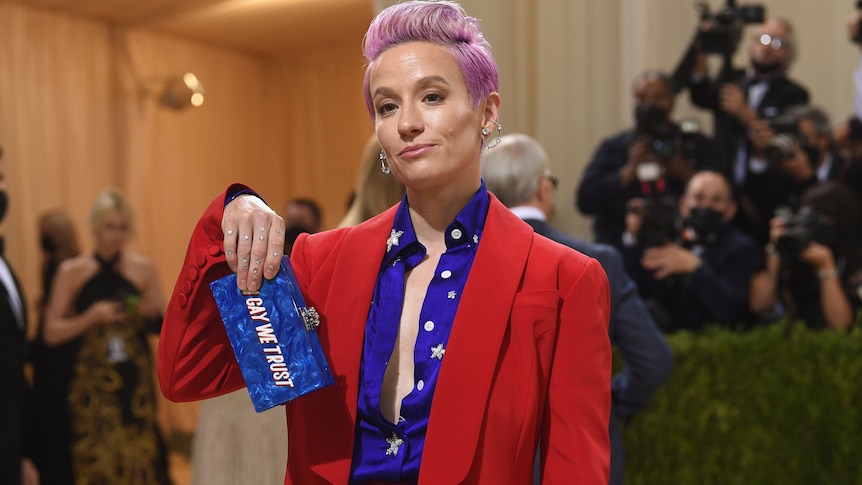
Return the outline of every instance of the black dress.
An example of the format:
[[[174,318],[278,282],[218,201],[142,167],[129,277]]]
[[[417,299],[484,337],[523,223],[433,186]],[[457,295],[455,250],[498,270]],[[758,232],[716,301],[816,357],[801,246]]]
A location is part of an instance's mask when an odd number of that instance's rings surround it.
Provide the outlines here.
[[[39,415],[46,418],[37,438],[37,466],[41,463],[40,476],[42,485],[169,485],[165,448],[156,421],[156,400],[152,361],[146,336],[159,331],[161,319],[146,319],[136,312],[141,291],[114,269],[119,256],[112,261],[104,261],[95,256],[101,268],[81,289],[75,301],[75,311],[80,314],[96,302],[106,300],[123,301],[129,318],[125,322],[93,326],[77,338],[63,345],[46,350],[34,372]]]

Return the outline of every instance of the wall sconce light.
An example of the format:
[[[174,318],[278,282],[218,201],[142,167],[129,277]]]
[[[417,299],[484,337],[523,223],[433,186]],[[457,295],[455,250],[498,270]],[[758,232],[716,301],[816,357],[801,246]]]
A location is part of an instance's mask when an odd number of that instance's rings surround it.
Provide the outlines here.
[[[180,77],[173,77],[166,80],[159,99],[160,105],[176,110],[181,110],[190,106],[197,107],[201,106],[204,101],[204,92],[202,84],[196,76],[191,72],[187,72]]]

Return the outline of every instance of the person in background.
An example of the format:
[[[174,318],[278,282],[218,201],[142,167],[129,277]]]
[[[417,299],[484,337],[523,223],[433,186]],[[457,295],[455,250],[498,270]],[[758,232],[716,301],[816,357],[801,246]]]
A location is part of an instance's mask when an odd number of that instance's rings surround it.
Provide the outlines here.
[[[66,260],[79,255],[81,251],[73,221],[65,211],[59,210],[54,210],[44,213],[39,219],[39,239],[43,257],[42,268],[42,296],[40,302],[42,313],[44,313],[44,307],[50,297],[51,286],[57,271],[61,263]]]
[[[0,397],[0,460],[0,483],[14,485],[39,485],[39,474],[32,458],[31,451],[25,447],[25,442],[29,442],[28,434],[32,433],[30,415],[26,410],[30,406],[31,391],[29,383],[25,380],[24,367],[27,356],[27,327],[28,323],[26,302],[20,285],[12,269],[0,250]],[[0,148],[0,222],[4,218],[8,209],[9,199],[6,186],[5,163]]]
[[[199,405],[197,423],[192,440],[191,459],[191,485],[277,484],[283,480],[287,454],[287,438],[285,432],[285,417],[283,409],[275,408],[256,413],[247,389],[242,389],[203,401]]]
[[[319,204],[315,200],[305,197],[292,199],[286,204],[284,218],[288,228],[294,227],[303,229],[303,232],[314,233],[319,232],[322,227],[322,210]]]
[[[64,261],[76,257],[81,253],[73,222],[67,213],[61,210],[53,210],[43,214],[38,221],[39,238],[42,251],[42,295],[39,301],[39,321],[35,339],[32,346],[31,359],[33,371],[33,415],[38,417],[32,430],[35,460],[44,471],[42,478],[42,484],[61,483],[66,479],[55,476],[56,464],[61,463],[68,452],[53,441],[58,429],[62,429],[69,425],[65,419],[66,413],[55,413],[57,403],[66,401],[67,395],[63,386],[54,386],[56,371],[69,365],[71,346],[51,347],[45,344],[44,333],[47,302],[49,301],[54,280],[60,266]]]
[[[691,123],[683,125],[673,121],[674,95],[672,79],[661,71],[649,70],[637,76],[632,85],[635,103],[634,126],[602,141],[592,156],[575,194],[577,208],[584,214],[593,216],[593,230],[595,241],[622,249],[622,235],[625,228],[626,204],[631,198],[666,197],[675,200],[683,193],[685,185],[696,170],[707,169],[720,170],[719,160],[715,155],[715,149],[710,139],[690,127]]]
[[[773,121],[792,106],[809,104],[809,94],[804,87],[790,79],[787,74],[796,57],[797,41],[792,25],[785,19],[772,17],[756,27],[748,43],[749,66],[743,70],[730,70],[715,78],[709,78],[705,55],[699,54],[692,73],[692,81],[689,87],[690,99],[695,106],[713,111],[716,145],[739,207],[733,223],[761,245],[765,244],[769,235],[768,222],[774,207],[782,203],[800,182],[801,171],[769,161],[765,151],[777,133]]]
[[[862,204],[862,31],[859,26],[862,21],[862,11],[857,11],[848,18],[846,22],[849,39],[857,49],[857,66],[853,74],[853,113],[847,119],[834,128],[833,135],[835,150],[844,160],[841,181],[856,194],[860,204]]]
[[[405,191],[403,184],[393,177],[381,172],[380,147],[375,135],[372,135],[364,148],[356,183],[356,187],[348,211],[337,227],[351,226],[356,225],[382,212],[396,204],[401,200]]]
[[[743,70],[729,70],[713,78],[709,77],[706,55],[702,52],[698,52],[688,87],[691,101],[695,106],[712,111],[716,116],[714,139],[721,154],[722,163],[728,167],[729,178],[733,187],[742,187],[747,175],[761,173],[767,168],[756,153],[773,134],[765,120],[779,115],[791,106],[809,103],[809,95],[805,88],[787,77],[787,73],[795,59],[797,50],[796,39],[792,25],[785,18],[767,18],[753,33],[747,47],[749,66]]]
[[[772,318],[788,313],[803,320],[810,328],[831,328],[845,330],[853,325],[859,304],[859,292],[862,287],[862,264],[860,257],[862,238],[859,203],[852,191],[836,182],[827,182],[813,187],[804,194],[801,207],[794,213],[780,214],[771,220],[771,238],[766,250],[767,256],[766,267],[755,275],[751,283],[751,308],[756,313]]]
[[[317,202],[310,198],[294,198],[289,201],[285,207],[284,217],[286,224],[285,234],[284,236],[285,242],[283,253],[289,255],[292,250],[293,243],[300,234],[307,233],[316,233],[321,229],[322,221],[322,210]]]
[[[159,332],[163,305],[155,264],[147,256],[124,249],[133,230],[132,209],[118,190],[106,189],[95,198],[89,215],[95,250],[64,261],[58,269],[46,310],[43,334],[44,343],[67,357],[67,361],[41,382],[55,393],[51,414],[60,417],[62,423],[38,437],[41,449],[52,446],[44,483],[52,484],[89,483],[143,483],[160,485],[169,483],[164,443],[156,422],[156,400],[150,339]]]
[[[628,208],[626,243],[623,254],[627,270],[636,282],[642,295],[660,328],[667,332],[682,330],[696,331],[710,323],[729,327],[746,326],[754,322],[749,312],[749,288],[752,276],[763,264],[763,251],[754,241],[730,223],[737,208],[727,179],[720,172],[702,171],[692,177],[678,203],[678,220],[673,237],[660,241],[645,241],[642,237],[644,226],[655,221],[642,201],[634,199]]]
[[[610,424],[611,456],[610,485],[622,485],[624,477],[624,445],[620,425],[628,421],[648,404],[652,396],[670,376],[673,366],[673,357],[670,349],[638,294],[635,284],[624,271],[621,257],[613,246],[587,242],[569,235],[551,226],[548,221],[554,212],[556,181],[551,174],[547,154],[539,142],[526,134],[512,134],[501,137],[501,143],[493,150],[483,152],[481,173],[489,191],[495,195],[514,213],[530,225],[537,233],[599,260],[607,274],[611,293],[611,313],[609,332],[611,342],[620,352],[625,365],[612,378],[612,408]]]
[[[480,150],[495,145],[502,130],[497,65],[475,19],[454,2],[413,0],[386,7],[374,18],[365,36],[366,75],[363,90],[380,146],[382,168],[406,186],[404,202],[358,225],[298,237],[290,260],[306,302],[320,313],[318,334],[336,383],[286,403],[288,442],[286,484],[339,483],[528,483],[533,477],[535,451],[541,439],[541,475],[544,483],[606,484],[608,480],[611,349],[608,336],[609,290],[601,263],[538,235],[488,192],[480,176]],[[257,291],[265,278],[273,278],[282,259],[284,221],[247,187],[236,183],[212,201],[193,232],[184,266],[167,309],[159,352],[159,377],[163,393],[171,400],[199,400],[245,386],[207,281],[236,272],[238,291]],[[196,279],[188,272],[198,260],[203,262]]]

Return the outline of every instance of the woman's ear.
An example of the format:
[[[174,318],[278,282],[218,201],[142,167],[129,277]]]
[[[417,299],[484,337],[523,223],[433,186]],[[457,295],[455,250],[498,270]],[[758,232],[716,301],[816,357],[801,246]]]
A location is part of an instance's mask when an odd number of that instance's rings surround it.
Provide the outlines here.
[[[495,121],[499,121],[498,117],[501,100],[499,93],[494,91],[487,96],[484,102],[483,111],[484,119],[483,126],[489,126],[492,120]]]

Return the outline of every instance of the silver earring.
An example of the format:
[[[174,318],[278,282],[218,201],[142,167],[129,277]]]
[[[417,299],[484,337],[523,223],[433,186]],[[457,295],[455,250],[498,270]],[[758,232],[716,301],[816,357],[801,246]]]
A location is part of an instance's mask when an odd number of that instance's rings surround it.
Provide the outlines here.
[[[496,120],[490,120],[497,128],[497,136],[494,140],[494,143],[491,145],[485,143],[485,149],[489,150],[500,144],[500,137],[503,136],[503,124]],[[488,135],[491,134],[491,130],[486,127],[482,129],[482,134]],[[485,134],[485,130],[489,130],[487,134]],[[486,140],[483,137],[482,141]]]
[[[502,128],[502,124],[496,120],[490,120],[495,126],[497,131],[497,135],[493,143],[494,144],[488,144],[485,139],[489,135],[491,131],[487,126],[482,129],[482,145],[488,150],[496,146],[501,143]]]
[[[391,173],[391,170],[386,161],[387,160],[385,152],[381,149],[380,153],[379,154],[379,159],[381,163],[381,169],[382,173],[387,174]]]

